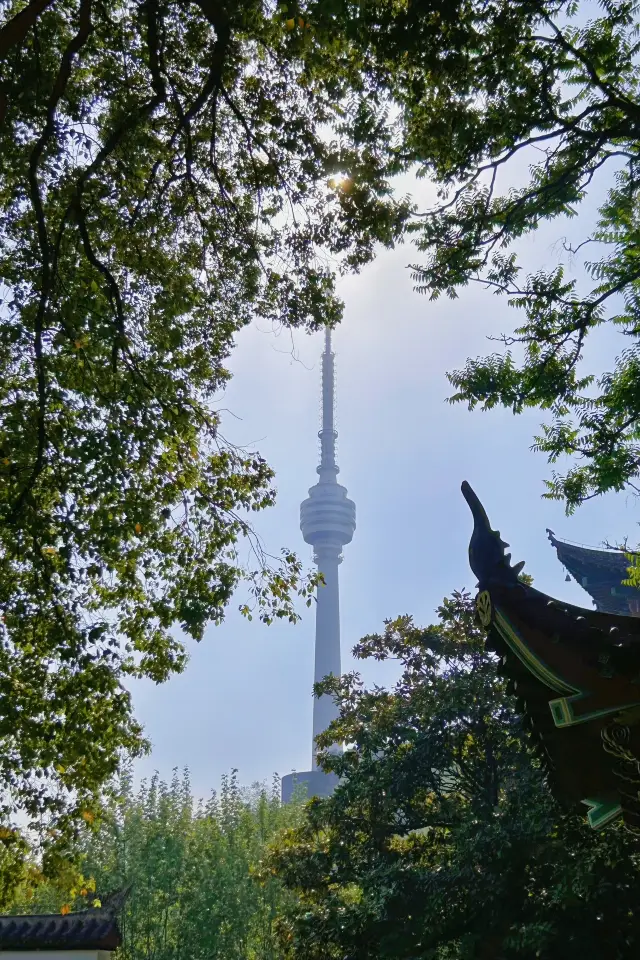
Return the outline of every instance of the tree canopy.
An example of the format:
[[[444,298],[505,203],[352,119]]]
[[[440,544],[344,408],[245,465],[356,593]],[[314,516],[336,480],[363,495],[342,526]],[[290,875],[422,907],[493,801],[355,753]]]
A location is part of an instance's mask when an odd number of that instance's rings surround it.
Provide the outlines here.
[[[295,913],[282,919],[280,932],[290,960],[364,960],[372,957],[399,960],[512,960],[539,957],[578,960],[631,957],[640,942],[635,892],[640,874],[640,849],[635,839],[618,825],[597,833],[589,828],[583,814],[559,810],[545,784],[541,770],[493,656],[485,652],[483,633],[476,625],[470,596],[457,593],[442,603],[436,624],[421,630],[408,616],[387,623],[383,634],[366,637],[356,648],[356,656],[399,660],[403,674],[394,689],[364,688],[356,673],[324,682],[324,689],[334,691],[342,711],[322,739],[324,747],[343,739],[350,747],[342,756],[326,755],[323,762],[344,777],[331,799],[311,801],[302,824],[289,830],[278,844],[268,864],[298,897]]]
[[[639,470],[638,251],[637,235],[640,8],[634,0],[424,0],[318,0],[308,8],[311,19],[333,26],[340,41],[397,110],[397,133],[390,171],[413,171],[438,187],[438,204],[417,214],[406,227],[425,258],[412,267],[417,289],[435,299],[474,282],[504,297],[525,315],[522,324],[503,335],[503,351],[472,360],[448,376],[457,391],[451,399],[487,409],[500,404],[518,413],[527,407],[539,407],[552,413],[534,444],[553,464],[567,456],[571,462],[565,474],[553,472],[547,495],[563,500],[570,511],[588,497],[634,485]],[[564,242],[564,254],[556,267],[523,277],[516,242],[546,221],[562,217],[579,217],[584,226],[580,241]],[[627,339],[614,368],[597,379],[585,373],[581,362],[588,335],[604,323],[614,324]],[[612,186],[594,224],[582,205],[597,179]],[[585,268],[586,279],[570,275],[578,263]]]
[[[293,553],[271,562],[251,536],[250,514],[273,503],[272,472],[259,454],[236,448],[224,438],[218,400],[229,375],[225,365],[236,333],[254,318],[310,329],[337,322],[342,308],[333,288],[336,269],[356,269],[371,258],[375,242],[392,244],[399,235],[409,208],[392,200],[383,174],[388,135],[375,125],[375,92],[355,68],[332,69],[325,35],[317,36],[303,17],[261,1],[177,0],[1,0],[0,5],[0,752],[0,818],[25,810],[33,828],[61,840],[80,815],[88,817],[122,750],[134,754],[145,747],[123,681],[132,676],[162,681],[185,666],[186,653],[178,631],[199,640],[208,621],[220,622],[238,581],[248,578],[261,618],[296,617],[296,594],[309,586]],[[255,564],[241,562],[237,542],[247,534],[255,547]],[[354,179],[326,184],[346,169]]]
[[[470,0],[387,3],[383,1],[351,4],[354,42],[367,56],[401,111],[402,141],[397,150],[397,170],[415,169],[439,187],[439,202],[410,225],[424,260],[413,267],[417,288],[434,299],[474,282],[504,297],[525,315],[521,325],[503,335],[503,351],[472,360],[448,376],[456,391],[452,399],[487,409],[500,404],[518,413],[527,407],[540,407],[552,414],[534,445],[554,463],[569,457],[566,473],[553,472],[546,495],[564,500],[569,510],[591,496],[635,486],[640,464],[640,399],[638,224],[640,97],[639,4],[633,0],[601,0],[598,4],[577,0]],[[583,216],[580,241],[564,242],[564,254],[556,267],[523,276],[515,244],[546,220]],[[614,368],[595,379],[580,364],[588,336],[604,323],[614,324],[626,339]],[[594,226],[583,206],[596,177],[611,185]],[[570,275],[577,263],[586,267],[586,280]]]

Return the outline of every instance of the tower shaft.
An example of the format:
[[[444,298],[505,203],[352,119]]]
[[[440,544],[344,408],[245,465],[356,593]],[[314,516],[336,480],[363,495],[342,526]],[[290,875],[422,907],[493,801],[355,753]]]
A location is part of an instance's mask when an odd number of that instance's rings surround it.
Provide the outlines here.
[[[317,593],[314,683],[318,683],[329,675],[341,676],[339,592],[339,577],[338,572],[340,560],[339,552],[325,550],[315,554],[319,572],[323,574],[324,585],[319,588]],[[325,693],[321,698],[314,698],[313,715],[312,768],[317,770],[317,764],[315,743],[318,735],[325,731],[338,714],[334,699]],[[341,748],[337,745],[331,749],[338,751]]]

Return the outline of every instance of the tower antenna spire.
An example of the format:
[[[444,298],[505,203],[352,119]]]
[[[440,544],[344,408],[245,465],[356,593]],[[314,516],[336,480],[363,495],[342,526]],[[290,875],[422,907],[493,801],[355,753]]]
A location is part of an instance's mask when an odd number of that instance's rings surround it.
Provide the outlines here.
[[[336,462],[336,446],[337,432],[335,428],[335,384],[334,355],[332,349],[332,334],[330,328],[325,329],[325,345],[322,357],[322,414],[321,429],[319,433],[321,454],[320,463],[317,469],[321,482],[335,482],[339,469]]]

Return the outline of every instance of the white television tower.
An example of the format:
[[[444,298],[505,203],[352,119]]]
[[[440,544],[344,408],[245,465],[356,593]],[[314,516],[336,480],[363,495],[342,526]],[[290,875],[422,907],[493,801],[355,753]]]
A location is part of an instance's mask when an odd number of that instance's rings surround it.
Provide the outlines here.
[[[322,358],[322,422],[319,436],[321,443],[320,465],[316,468],[320,479],[309,491],[309,497],[301,503],[300,524],[304,540],[314,547],[314,560],[325,581],[317,590],[314,684],[331,674],[341,676],[339,593],[339,565],[342,560],[342,548],[351,541],[356,528],[355,505],[347,496],[347,490],[337,482],[338,467],[336,461],[335,395],[334,358],[332,350],[331,332],[328,328],[325,332],[325,346]],[[312,763],[310,771],[286,775],[282,781],[282,798],[285,803],[290,799],[296,784],[306,784],[308,796],[327,796],[333,791],[338,778],[333,774],[325,774],[317,765],[315,740],[337,716],[337,709],[331,696],[314,697],[313,715]],[[332,749],[337,752],[343,748],[336,744]]]

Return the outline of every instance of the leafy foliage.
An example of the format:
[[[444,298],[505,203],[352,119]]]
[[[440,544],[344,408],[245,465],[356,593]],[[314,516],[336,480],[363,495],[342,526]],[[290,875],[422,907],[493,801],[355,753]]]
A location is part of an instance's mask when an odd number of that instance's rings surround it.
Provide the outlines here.
[[[187,653],[177,629],[199,641],[208,622],[220,623],[237,583],[247,579],[261,619],[296,618],[296,594],[308,599],[310,586],[295,556],[286,551],[274,565],[253,536],[248,517],[273,503],[272,471],[258,454],[234,448],[222,435],[217,399],[229,377],[225,364],[239,330],[255,317],[309,329],[339,321],[341,307],[334,290],[335,265],[354,270],[371,258],[375,242],[390,244],[399,236],[409,208],[392,200],[383,173],[390,142],[382,112],[376,130],[353,137],[354,118],[374,116],[377,108],[364,79],[354,86],[349,106],[340,105],[355,69],[333,62],[309,24],[271,3],[157,0],[0,0],[0,820],[22,810],[45,842],[63,847],[83,811],[94,807],[123,750],[134,755],[146,747],[123,683],[130,675],[161,681],[184,668]],[[347,167],[357,181],[327,190],[327,178]],[[237,544],[244,535],[254,544],[255,564],[241,562]]]
[[[552,420],[536,439],[535,448],[546,453],[551,463],[569,455],[575,462],[564,476],[554,472],[547,495],[565,501],[569,510],[587,498],[634,483],[640,465],[638,390],[639,274],[637,253],[638,155],[638,4],[625,1],[601,3],[601,15],[583,22],[590,12],[583,3],[518,3],[468,4],[457,56],[439,77],[438,94],[430,89],[419,103],[409,105],[411,139],[416,142],[425,167],[447,191],[446,204],[425,216],[418,246],[429,255],[425,265],[414,268],[418,287],[434,297],[474,281],[509,297],[511,304],[524,311],[527,320],[503,339],[506,351],[472,361],[449,377],[457,392],[452,399],[488,409],[500,403],[517,413],[533,405],[552,412]],[[512,244],[547,219],[578,215],[594,178],[607,168],[615,178],[594,230],[585,229],[580,244],[564,242],[565,261],[553,269],[524,277]],[[597,382],[579,371],[584,345],[589,333],[605,322],[615,323],[630,341],[611,372],[604,372]],[[498,185],[521,155],[532,160],[529,182],[505,192]],[[582,256],[593,282],[584,289],[567,272]],[[450,128],[444,133],[440,117],[452,115],[449,106],[455,108]],[[579,14],[583,25],[571,22]]]
[[[71,891],[60,882],[22,888],[13,912],[56,912],[66,907],[85,909],[96,898],[130,884],[132,888],[121,918],[123,945],[117,953],[121,960],[172,960],[180,956],[216,960],[279,960],[281,954],[275,939],[274,918],[285,914],[292,897],[273,876],[261,885],[255,877],[268,843],[285,827],[299,821],[302,803],[296,801],[284,807],[280,803],[278,782],[271,792],[259,786],[250,791],[240,789],[235,773],[223,779],[221,790],[205,804],[195,805],[187,772],[180,779],[175,772],[171,784],[163,783],[157,776],[134,792],[129,773],[122,776],[119,801],[111,805],[97,830],[80,847],[82,869],[88,880],[80,876]]]
[[[289,958],[358,960],[370,957],[443,960],[534,958],[589,960],[632,957],[640,941],[635,892],[639,879],[640,853],[628,834],[614,826],[599,834],[590,830],[583,815],[560,811],[550,796],[517,714],[475,622],[471,597],[456,592],[438,609],[439,623],[421,630],[407,616],[386,623],[384,634],[366,637],[356,648],[357,656],[400,660],[403,673],[394,690],[364,689],[356,674],[324,683],[338,697],[342,714],[323,738],[323,746],[342,738],[352,747],[341,757],[326,755],[325,762],[345,778],[331,799],[311,802],[302,825],[289,830],[272,855],[270,866],[300,899],[296,913],[281,920],[281,937]]]
[[[413,267],[417,289],[434,299],[473,282],[506,297],[526,318],[514,332],[503,336],[504,351],[472,360],[449,376],[456,391],[452,399],[487,409],[501,404],[517,413],[532,405],[551,412],[552,418],[535,442],[553,464],[566,455],[574,462],[565,475],[553,473],[547,496],[563,499],[570,511],[586,498],[634,484],[640,467],[639,386],[640,276],[638,254],[640,4],[631,0],[469,0],[347,0],[314,3],[312,15],[333,23],[365,70],[387,91],[400,113],[395,171],[415,169],[439,188],[439,202],[409,226],[425,259]],[[560,266],[523,277],[515,243],[549,219],[580,216],[594,178],[608,176],[612,185],[593,231],[587,217],[580,242],[565,242]],[[629,340],[612,371],[602,373],[597,382],[581,370],[582,351],[589,334],[604,323],[614,324]],[[583,259],[588,277],[579,283],[568,271]]]

